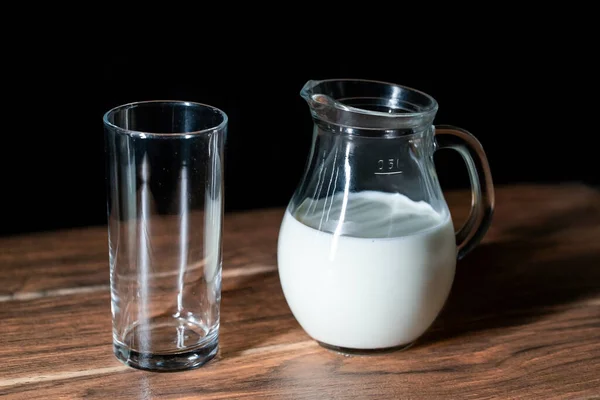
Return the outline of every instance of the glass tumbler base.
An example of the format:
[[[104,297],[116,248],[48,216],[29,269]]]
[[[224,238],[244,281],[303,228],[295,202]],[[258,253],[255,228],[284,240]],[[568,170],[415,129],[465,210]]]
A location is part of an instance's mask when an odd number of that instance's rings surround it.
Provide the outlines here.
[[[116,358],[126,365],[137,369],[158,372],[170,372],[186,370],[197,368],[202,366],[214,358],[218,352],[219,345],[217,336],[209,342],[205,343],[200,347],[189,350],[179,353],[161,354],[137,352],[120,343],[113,343],[113,350]]]

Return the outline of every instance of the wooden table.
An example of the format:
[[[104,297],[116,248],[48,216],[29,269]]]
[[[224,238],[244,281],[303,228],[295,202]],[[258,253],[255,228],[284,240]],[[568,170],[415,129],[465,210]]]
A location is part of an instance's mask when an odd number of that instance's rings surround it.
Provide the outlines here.
[[[491,230],[479,247],[459,263],[453,291],[444,312],[421,341],[408,350],[379,355],[346,357],[318,346],[300,328],[288,309],[280,288],[276,266],[276,240],[283,209],[227,214],[225,223],[221,345],[219,356],[200,369],[175,373],[150,373],[123,366],[112,354],[106,227],[97,227],[0,238],[0,397],[29,399],[83,398],[108,399],[169,398],[174,399],[271,398],[294,399],[364,398],[457,399],[487,398],[600,399],[600,191],[571,183],[563,186],[518,186],[497,188],[497,209]],[[446,193],[456,224],[465,219],[470,197],[464,192]]]

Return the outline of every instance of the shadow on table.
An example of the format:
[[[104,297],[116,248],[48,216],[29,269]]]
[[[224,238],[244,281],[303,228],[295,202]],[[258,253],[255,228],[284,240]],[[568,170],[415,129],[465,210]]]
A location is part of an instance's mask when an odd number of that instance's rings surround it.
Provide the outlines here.
[[[500,242],[482,243],[458,263],[455,281],[450,297],[441,315],[421,341],[421,345],[471,332],[526,324],[556,311],[556,306],[569,303],[596,295],[600,292],[600,207],[582,207],[557,216],[550,216],[545,221],[513,228],[501,233],[510,240]]]
[[[262,347],[276,345],[286,338],[293,331],[298,331],[298,324],[292,315],[283,296],[277,272],[275,271],[237,279],[234,287],[230,288],[223,294],[221,310],[222,318],[220,340],[220,358],[227,358],[235,357],[253,352]]]

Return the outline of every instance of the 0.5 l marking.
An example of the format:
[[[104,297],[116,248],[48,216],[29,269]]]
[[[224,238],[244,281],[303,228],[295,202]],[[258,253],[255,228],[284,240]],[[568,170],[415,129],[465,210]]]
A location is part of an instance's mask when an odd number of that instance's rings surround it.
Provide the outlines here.
[[[378,160],[377,165],[378,172],[373,173],[379,175],[389,175],[402,174],[402,171],[399,170],[400,166],[400,158],[393,159],[395,158],[391,158],[383,161],[383,159]]]

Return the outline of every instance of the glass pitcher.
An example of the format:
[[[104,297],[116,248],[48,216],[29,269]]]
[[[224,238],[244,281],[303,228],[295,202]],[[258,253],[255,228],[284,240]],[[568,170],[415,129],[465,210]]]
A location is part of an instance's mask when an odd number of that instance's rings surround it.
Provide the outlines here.
[[[278,241],[278,267],[283,293],[294,316],[306,333],[324,347],[347,353],[407,348],[429,328],[440,312],[449,294],[454,278],[456,262],[477,245],[488,229],[494,208],[493,184],[486,155],[477,139],[462,128],[432,125],[438,106],[434,98],[420,91],[390,83],[364,80],[325,80],[307,82],[300,92],[310,109],[314,124],[312,145],[303,176],[287,208],[281,224]],[[471,212],[465,224],[456,232],[436,174],[433,156],[436,149],[451,148],[457,150],[467,164],[472,190]]]

